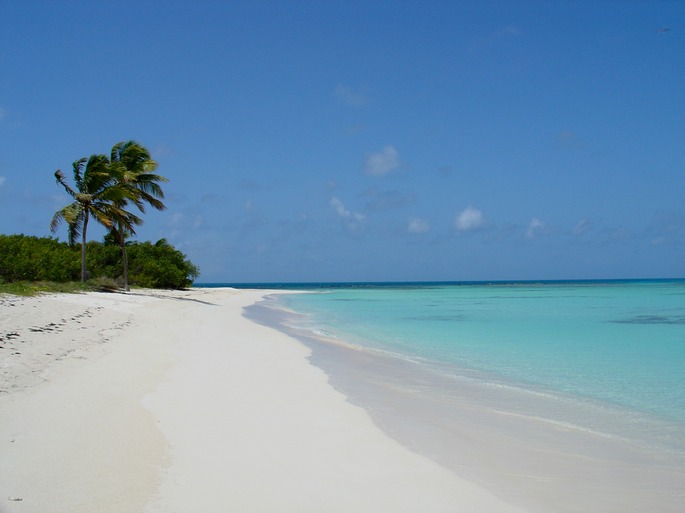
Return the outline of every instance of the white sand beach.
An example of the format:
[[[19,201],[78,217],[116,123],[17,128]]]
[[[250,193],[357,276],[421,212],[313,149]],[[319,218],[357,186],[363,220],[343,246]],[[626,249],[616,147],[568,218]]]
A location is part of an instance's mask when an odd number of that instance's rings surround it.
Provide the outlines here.
[[[205,289],[178,292],[137,291],[127,294],[48,295],[35,298],[0,296],[0,513],[76,513],[80,512],[213,513],[451,512],[512,513],[525,511],[495,495],[494,491],[472,483],[385,435],[364,410],[351,404],[329,384],[325,373],[308,362],[309,349],[293,338],[244,318],[243,308],[263,298],[269,291]]]

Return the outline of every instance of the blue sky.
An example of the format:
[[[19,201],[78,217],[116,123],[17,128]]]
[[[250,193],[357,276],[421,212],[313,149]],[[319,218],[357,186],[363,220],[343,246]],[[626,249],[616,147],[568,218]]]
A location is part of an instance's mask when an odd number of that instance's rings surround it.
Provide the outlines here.
[[[53,181],[58,168],[70,174],[74,159],[108,151],[118,141],[134,139],[149,148],[166,178],[166,212],[146,214],[139,240],[166,238],[202,268],[199,282],[458,280],[685,277],[685,1],[663,1],[332,1],[61,1],[5,0],[0,6],[0,232],[48,236],[51,216],[70,199]],[[93,228],[89,238],[100,239],[103,231]]]

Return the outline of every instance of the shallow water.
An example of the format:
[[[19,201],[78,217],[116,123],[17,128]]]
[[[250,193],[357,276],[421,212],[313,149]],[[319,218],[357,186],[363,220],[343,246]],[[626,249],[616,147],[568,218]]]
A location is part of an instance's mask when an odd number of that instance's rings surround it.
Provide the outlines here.
[[[531,510],[581,512],[680,511],[685,495],[685,409],[682,386],[685,355],[685,284],[681,282],[650,283],[400,287],[332,289],[311,294],[284,295],[251,308],[249,316],[296,336],[312,348],[311,362],[328,372],[333,385],[366,410],[382,428],[402,443]]]
[[[534,384],[553,390],[611,402],[635,409],[685,421],[685,282],[659,282],[653,283],[498,285],[332,289],[324,293],[282,297],[284,307],[306,314],[298,321],[300,327],[314,326],[330,336],[351,343],[418,360],[488,372],[515,383]]]

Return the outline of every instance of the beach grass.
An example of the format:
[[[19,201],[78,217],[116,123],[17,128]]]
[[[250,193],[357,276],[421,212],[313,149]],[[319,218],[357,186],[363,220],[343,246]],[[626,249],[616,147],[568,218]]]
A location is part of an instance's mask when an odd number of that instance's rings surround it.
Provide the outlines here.
[[[20,281],[15,282],[0,283],[0,294],[7,294],[30,297],[46,293],[81,293],[98,289],[91,284],[82,285],[80,282],[54,282],[42,281],[38,282]]]

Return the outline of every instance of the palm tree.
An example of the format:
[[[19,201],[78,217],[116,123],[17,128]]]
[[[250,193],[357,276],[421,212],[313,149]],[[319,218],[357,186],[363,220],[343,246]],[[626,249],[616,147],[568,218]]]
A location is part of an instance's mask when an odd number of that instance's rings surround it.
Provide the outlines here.
[[[76,190],[69,186],[61,169],[54,172],[57,183],[63,186],[66,191],[75,201],[56,212],[50,224],[50,230],[54,233],[62,220],[67,221],[69,244],[74,245],[80,234],[81,238],[81,279],[84,284],[86,280],[86,235],[90,217],[109,229],[119,222],[134,224],[137,217],[122,208],[129,193],[126,189],[116,186],[116,182],[112,176],[108,159],[105,155],[92,155],[89,159],[83,158],[73,163],[73,173]]]
[[[112,148],[109,165],[109,170],[116,186],[124,190],[125,194],[116,205],[122,209],[130,200],[143,214],[145,210],[145,205],[148,204],[157,210],[163,210],[167,208],[161,200],[165,196],[159,183],[169,181],[164,177],[154,173],[158,163],[152,159],[148,150],[137,142],[131,141],[118,143]],[[128,263],[126,249],[126,239],[131,235],[135,234],[134,225],[142,224],[141,220],[129,213],[129,217],[120,218],[110,229],[110,233],[121,247],[122,251],[124,278],[124,287],[126,291],[130,290],[128,280]]]
[[[129,292],[130,288],[128,278],[128,263],[126,247],[126,240],[137,233],[135,231],[135,226],[143,223],[142,219],[127,211],[124,216],[118,217],[114,219],[115,223],[109,229],[109,237],[120,246],[122,253],[124,284],[124,290]]]

